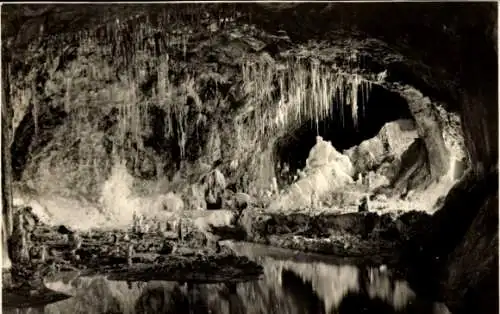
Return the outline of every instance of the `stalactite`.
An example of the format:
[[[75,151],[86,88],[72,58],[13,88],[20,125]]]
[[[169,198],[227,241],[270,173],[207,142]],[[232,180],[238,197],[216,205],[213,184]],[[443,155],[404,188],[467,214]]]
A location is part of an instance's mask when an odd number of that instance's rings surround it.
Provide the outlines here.
[[[352,117],[354,124],[355,128],[357,126],[358,120],[358,98],[359,80],[359,76],[355,74],[354,74],[352,79],[351,82],[351,87],[350,89],[351,93],[350,98]]]
[[[39,105],[38,100],[36,96],[37,95],[36,90],[35,82],[33,82],[32,91],[32,96],[31,100],[33,104],[33,108],[32,113],[34,122],[35,132],[35,136],[39,135],[38,134],[39,128],[39,123],[38,125],[39,119]]]
[[[344,105],[351,106],[351,118],[356,126],[358,122],[358,106],[363,113],[370,87],[370,83],[362,79],[360,75],[342,73],[333,68],[322,65],[317,61],[309,62],[309,68],[305,67],[303,60],[298,59],[294,62],[288,61],[288,70],[277,74],[272,66],[264,63],[246,63],[242,65],[242,75],[246,93],[255,96],[250,101],[255,107],[255,120],[257,131],[261,137],[263,131],[272,132],[283,130],[288,127],[298,126],[304,121],[310,121],[319,133],[319,122],[333,115],[339,115],[343,124],[345,120]],[[278,87],[279,97],[273,100],[272,89],[268,87],[273,85],[275,81]],[[263,115],[270,112],[274,112],[272,116]]]
[[[324,65],[317,61],[309,62],[305,59],[287,59],[286,69],[277,71],[274,65],[262,60],[243,63],[241,70],[245,92],[249,97],[248,107],[253,107],[253,112],[240,119],[248,121],[235,124],[236,133],[241,142],[257,142],[265,136],[278,132],[282,132],[290,127],[296,127],[309,120],[319,133],[319,123],[329,117],[338,116],[344,121],[344,104],[350,104],[353,123],[358,124],[358,106],[362,115],[371,86],[358,75],[341,73],[334,67]],[[136,76],[147,63],[143,59],[155,58],[152,67],[156,67],[157,82],[152,91],[153,101],[166,112],[164,136],[178,141],[181,157],[184,157],[188,131],[188,109],[185,105],[189,92],[188,83],[189,77],[184,79],[186,85],[179,89],[169,78],[170,62],[167,47],[170,43],[168,33],[164,31],[166,26],[179,21],[179,12],[173,13],[163,11],[158,17],[158,27],[160,34],[147,21],[132,27],[132,23],[119,23],[108,25],[91,36],[98,37],[90,39],[88,31],[77,35],[87,41],[96,40],[109,42],[115,67],[129,73],[129,81],[125,83],[129,88],[123,105],[119,105],[119,139],[123,149],[130,135],[140,144],[140,135],[148,110],[148,102],[142,100],[136,84]],[[90,66],[89,71],[90,80],[102,80],[102,76],[109,78],[108,69],[96,68]],[[66,77],[65,107],[68,112],[71,101],[71,79]],[[188,34],[180,35],[180,43],[184,60],[185,60],[189,41]],[[354,67],[364,60],[354,55],[347,58],[349,66]],[[256,132],[250,133],[249,129]]]

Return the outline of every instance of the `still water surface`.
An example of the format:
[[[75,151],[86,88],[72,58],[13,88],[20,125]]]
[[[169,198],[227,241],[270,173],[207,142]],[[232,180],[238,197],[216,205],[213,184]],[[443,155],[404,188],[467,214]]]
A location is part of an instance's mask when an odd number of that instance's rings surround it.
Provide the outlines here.
[[[46,284],[51,289],[68,294],[74,297],[37,308],[11,309],[4,309],[4,313],[86,313],[173,313],[268,314],[392,313],[445,314],[449,313],[443,305],[419,298],[404,280],[397,279],[391,272],[383,267],[367,267],[339,262],[339,260],[307,254],[297,255],[289,251],[279,250],[251,244],[236,244],[232,247],[239,253],[247,256],[263,266],[264,274],[260,280],[231,284],[221,283],[188,285],[184,283],[157,281],[128,283],[121,281],[110,281],[103,277],[78,277],[68,274],[67,278]]]

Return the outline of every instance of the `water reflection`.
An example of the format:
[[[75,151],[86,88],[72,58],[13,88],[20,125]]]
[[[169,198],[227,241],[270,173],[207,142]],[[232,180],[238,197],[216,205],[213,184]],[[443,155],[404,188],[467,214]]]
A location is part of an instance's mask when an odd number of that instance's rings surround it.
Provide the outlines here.
[[[417,313],[444,314],[449,312],[417,297],[404,281],[394,279],[389,271],[374,268],[333,264],[323,261],[299,261],[253,250],[251,245],[238,248],[240,252],[259,262],[264,268],[264,275],[261,280],[234,284],[198,284],[152,281],[145,283],[131,283],[108,280],[102,277],[82,278],[70,278],[46,284],[51,289],[73,295],[72,298],[47,305],[43,309],[5,310],[6,313],[173,313],[270,314],[377,313]]]

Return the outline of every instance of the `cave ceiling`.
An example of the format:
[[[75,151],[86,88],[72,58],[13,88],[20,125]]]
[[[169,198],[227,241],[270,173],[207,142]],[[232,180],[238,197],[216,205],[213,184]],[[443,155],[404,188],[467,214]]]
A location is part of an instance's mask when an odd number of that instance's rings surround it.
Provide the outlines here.
[[[234,3],[213,4],[83,5],[70,4],[62,5],[3,5],[2,12],[3,57],[23,58],[28,46],[34,42],[44,43],[43,39],[48,38],[50,42],[63,45],[82,32],[89,34],[103,27],[125,21],[139,25],[137,21],[154,24],[160,15],[174,14],[176,19],[194,23],[198,17],[210,11],[215,16],[235,16],[237,11],[238,18],[251,23],[271,34],[284,30],[293,44],[291,51],[301,49],[301,45],[313,40],[318,41],[314,46],[308,45],[308,51],[298,52],[317,56],[325,62],[334,61],[336,51],[349,47],[366,56],[366,62],[359,65],[357,69],[374,72],[380,69],[388,69],[388,81],[402,82],[413,86],[428,96],[453,106],[459,96],[461,89],[478,84],[471,73],[486,76],[490,75],[492,79],[483,84],[496,80],[496,73],[483,71],[491,67],[492,56],[496,57],[496,45],[479,45],[485,42],[494,44],[496,28],[494,3],[460,4],[435,3],[421,4],[404,3],[384,4],[312,3]],[[471,54],[475,54],[474,60],[470,61]]]

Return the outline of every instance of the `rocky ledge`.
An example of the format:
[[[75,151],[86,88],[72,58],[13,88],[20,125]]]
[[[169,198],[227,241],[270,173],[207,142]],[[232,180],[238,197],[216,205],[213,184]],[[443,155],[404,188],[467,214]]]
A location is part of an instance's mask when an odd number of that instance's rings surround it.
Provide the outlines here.
[[[396,259],[398,250],[419,230],[429,223],[432,216],[423,212],[414,211],[401,213],[395,212],[383,214],[369,212],[365,213],[357,212],[346,213],[338,212],[272,212],[255,209],[248,209],[243,211],[234,224],[230,226],[211,227],[210,232],[222,238],[228,239],[233,238],[261,244],[266,244],[277,247],[303,251],[321,253],[347,257],[369,257],[377,260]]]

